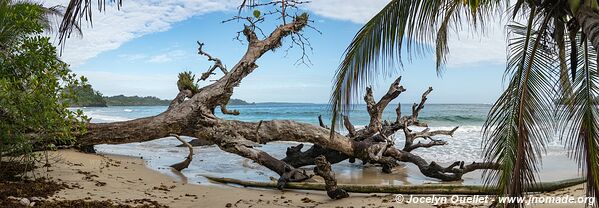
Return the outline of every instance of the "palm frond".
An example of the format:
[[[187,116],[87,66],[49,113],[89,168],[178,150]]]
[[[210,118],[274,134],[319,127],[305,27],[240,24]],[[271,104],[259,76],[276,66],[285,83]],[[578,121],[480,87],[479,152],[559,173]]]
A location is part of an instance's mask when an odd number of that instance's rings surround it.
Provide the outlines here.
[[[508,28],[510,35],[508,61],[506,71],[511,74],[511,79],[505,91],[493,106],[483,128],[483,149],[485,160],[501,164],[500,170],[490,170],[484,172],[484,184],[489,185],[496,185],[499,189],[499,195],[522,196],[524,187],[532,185],[536,181],[540,163],[541,155],[545,150],[545,144],[548,138],[552,135],[554,99],[557,94],[554,89],[556,67],[556,55],[550,49],[549,38],[547,34],[547,28],[549,24],[550,16],[538,15],[533,7],[527,25],[511,24]],[[539,27],[538,31],[534,30],[535,27]]]
[[[561,112],[561,120],[562,133],[561,138],[565,143],[570,157],[576,160],[580,168],[584,170],[587,178],[587,196],[591,197],[595,197],[599,196],[599,110],[597,107],[599,93],[598,54],[579,33],[573,42],[582,42],[582,46],[577,44],[569,47],[575,48],[577,57],[572,57],[572,59],[581,60],[576,63],[577,75],[575,79],[574,86],[575,87],[572,99],[572,105],[567,108],[562,106]]]
[[[14,39],[22,36],[18,34],[29,33],[38,33],[43,31],[30,31],[33,29],[27,26],[23,26],[24,21],[30,21],[42,26],[44,31],[52,32],[54,24],[49,19],[55,16],[60,16],[60,12],[54,7],[47,8],[40,4],[29,1],[24,1],[2,0],[0,3],[0,45],[6,45],[15,40]],[[22,17],[22,20],[17,20],[17,17]],[[31,12],[36,13],[32,16]],[[29,15],[26,17],[21,15]]]
[[[441,69],[446,62],[446,56],[449,52],[448,43],[447,45],[448,31],[452,19],[458,6],[460,5],[458,1],[454,1],[449,7],[445,14],[443,19],[437,32],[436,45],[436,63],[437,73]]]
[[[56,18],[63,19],[65,13],[66,7],[65,7],[61,5],[57,5],[55,6],[49,7],[45,7],[43,8],[47,18]],[[73,27],[73,31],[78,35],[82,35],[82,29],[80,25],[76,22],[71,26]],[[48,20],[49,25],[48,30],[50,32],[54,32],[54,27],[55,25],[51,23],[52,22]],[[60,26],[59,24],[58,27]]]
[[[437,71],[441,72],[446,55],[449,51],[446,44],[448,29],[454,26],[459,26],[465,22],[471,26],[483,25],[485,17],[496,11],[503,1],[494,0],[392,0],[385,7],[363,26],[355,36],[345,52],[344,57],[336,73],[330,102],[332,107],[334,129],[338,115],[347,113],[354,97],[358,97],[364,87],[379,76],[384,75],[391,75],[397,64],[402,65],[402,55],[404,51],[408,53],[407,60],[429,54],[436,45],[437,64]]]
[[[559,84],[563,97],[567,98],[572,96],[573,90],[572,84],[569,78],[568,70],[569,70],[567,61],[566,50],[566,40],[567,36],[565,34],[566,29],[564,21],[558,18],[555,18],[554,21],[555,30],[553,39],[554,39],[557,45],[558,50],[559,68]],[[568,102],[568,99],[563,100]]]
[[[71,35],[74,30],[77,31],[80,27],[83,18],[93,24],[92,17],[93,10],[92,8],[94,0],[70,0],[69,3],[64,12],[64,17],[59,27],[59,43],[64,46],[64,42]],[[106,9],[106,0],[97,0],[97,9],[101,11]],[[110,3],[115,3],[119,9],[122,5],[122,0],[109,0]]]

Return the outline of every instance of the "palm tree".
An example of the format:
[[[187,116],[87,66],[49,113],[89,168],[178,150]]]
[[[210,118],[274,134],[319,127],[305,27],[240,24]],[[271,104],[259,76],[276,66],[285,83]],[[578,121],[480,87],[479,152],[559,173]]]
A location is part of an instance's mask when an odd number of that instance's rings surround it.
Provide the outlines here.
[[[62,18],[64,7],[60,6],[46,7],[38,3],[34,3],[29,1],[11,0],[0,0],[0,50],[17,41],[16,38],[23,37],[22,34],[28,34],[34,32],[44,32],[42,31],[30,31],[36,29],[36,27],[25,25],[23,21],[18,23],[16,21],[20,19],[13,16],[21,15],[25,19],[37,24],[42,25],[44,31],[52,32],[54,28],[52,22],[53,17]],[[72,24],[71,29],[79,33],[81,32],[80,28],[78,24]]]
[[[599,196],[599,112],[595,104],[599,91],[597,51],[599,47],[599,7],[596,0],[519,0],[514,4],[498,0],[393,0],[362,27],[346,50],[343,60],[337,71],[331,101],[333,112],[333,127],[337,122],[338,115],[348,112],[352,100],[366,84],[382,74],[387,74],[396,63],[401,63],[404,49],[407,53],[407,60],[434,52],[436,56],[436,68],[438,73],[442,72],[449,50],[447,44],[448,30],[453,27],[459,28],[466,25],[478,31],[489,20],[509,12],[511,21],[506,27],[509,35],[507,68],[505,74],[509,81],[505,91],[493,106],[483,128],[483,143],[485,160],[501,163],[501,171],[485,171],[485,184],[498,186],[501,196],[522,196],[524,187],[532,185],[537,179],[538,163],[544,150],[547,139],[559,128],[559,134],[566,143],[571,156],[577,160],[587,177],[587,195],[593,197]],[[518,204],[510,204],[506,206],[522,206]]]

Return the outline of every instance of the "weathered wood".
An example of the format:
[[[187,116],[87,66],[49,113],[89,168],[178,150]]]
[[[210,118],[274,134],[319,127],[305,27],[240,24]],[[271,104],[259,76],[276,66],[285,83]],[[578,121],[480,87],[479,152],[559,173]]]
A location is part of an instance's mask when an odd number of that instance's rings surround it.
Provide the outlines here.
[[[313,169],[315,174],[322,177],[325,181],[325,190],[327,191],[327,195],[332,199],[337,199],[346,198],[350,196],[346,191],[342,189],[337,186],[337,182],[335,178],[335,174],[331,168],[331,164],[327,161],[325,157],[321,155],[317,157],[315,162],[317,166]]]
[[[382,131],[383,126],[382,121],[383,121],[382,116],[384,110],[390,102],[399,96],[403,92],[407,90],[400,84],[401,80],[401,77],[399,77],[391,84],[386,94],[382,96],[378,102],[375,102],[373,95],[372,88],[367,86],[366,90],[366,94],[364,98],[367,106],[367,110],[370,116],[370,121],[366,130],[366,136],[370,136],[378,132]]]
[[[315,165],[315,158],[321,155],[325,156],[326,159],[331,163],[337,163],[348,159],[348,156],[335,150],[325,148],[321,146],[316,144],[311,147],[307,150],[303,152],[300,150],[304,147],[303,143],[296,146],[288,147],[286,153],[286,157],[281,160],[296,168],[311,165]]]
[[[324,128],[327,128],[328,130],[328,126],[325,125],[322,118],[322,115],[320,115],[318,116],[319,124],[320,126]]]
[[[405,144],[403,150],[409,152],[415,149],[420,148],[429,148],[435,146],[444,145],[448,144],[445,141],[432,139],[433,136],[442,135],[446,135],[452,137],[455,132],[459,127],[455,127],[454,129],[450,130],[443,130],[431,131],[427,128],[419,132],[414,132],[407,127],[404,127]],[[423,138],[431,141],[427,143],[423,143],[419,142],[416,144],[412,143],[419,138]]]
[[[337,184],[338,187],[348,192],[357,193],[381,193],[404,194],[454,194],[477,195],[493,195],[497,193],[497,188],[480,185],[465,185],[443,184],[404,185],[385,185],[347,184]],[[550,192],[584,183],[587,180],[583,178],[575,178],[558,181],[548,182],[541,182],[529,187],[524,188],[526,192],[534,193],[543,192]],[[221,183],[240,185],[246,187],[271,188],[276,188],[276,183],[270,182],[248,181],[230,178],[217,177],[202,175],[210,180]],[[288,183],[286,188],[290,189],[311,190],[326,190],[324,183],[313,183],[301,182],[299,183]]]
[[[351,137],[355,137],[356,133],[355,127],[354,126],[351,122],[351,121],[348,116],[344,115],[343,118],[343,123],[345,127],[348,131],[348,136]]]
[[[207,146],[214,145],[214,142],[213,142],[209,140],[203,139],[199,139],[195,138],[190,141],[189,144],[194,147],[203,146]],[[177,147],[186,147],[185,143],[180,145],[177,145]]]
[[[189,150],[188,155],[184,161],[171,165],[172,168],[178,171],[180,171],[188,167],[191,162],[193,158],[193,149],[192,145],[187,142],[179,137],[179,135],[173,134],[169,135],[173,137],[174,137],[186,146],[188,149]]]
[[[199,40],[197,43],[199,47],[198,48],[198,54],[201,55],[205,56],[207,57],[209,61],[213,61],[214,63],[214,65],[209,68],[207,72],[203,73],[201,77],[200,76],[200,80],[204,81],[205,80],[211,75],[212,75],[215,69],[218,68],[222,71],[223,74],[227,74],[228,72],[226,68],[222,63],[222,61],[218,58],[214,57],[203,50],[204,43],[200,43]]]

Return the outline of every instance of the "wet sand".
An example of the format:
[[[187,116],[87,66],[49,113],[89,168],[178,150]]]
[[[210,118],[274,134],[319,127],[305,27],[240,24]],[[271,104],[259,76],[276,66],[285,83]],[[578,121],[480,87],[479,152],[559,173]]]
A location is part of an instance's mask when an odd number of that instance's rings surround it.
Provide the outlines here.
[[[78,185],[80,189],[65,189],[54,196],[51,200],[72,200],[76,199],[95,200],[105,200],[110,199],[124,203],[136,199],[150,199],[172,207],[399,207],[435,207],[429,204],[407,204],[395,202],[393,194],[356,194],[350,193],[350,198],[339,200],[330,200],[324,191],[284,191],[244,188],[208,183],[203,183],[199,185],[189,183],[184,177],[171,177],[145,167],[145,162],[139,158],[110,155],[105,156],[81,153],[71,150],[61,150],[50,153],[51,159],[55,162],[47,171],[46,168],[36,170],[36,175],[51,178],[55,180]],[[573,187],[542,195],[547,196],[560,196],[566,194],[576,196],[584,195],[583,185]],[[354,181],[355,178],[363,177],[367,178],[379,174],[370,171],[369,169],[362,171],[355,169],[356,174],[348,174],[352,177],[341,177],[343,183]],[[562,204],[538,205],[536,207],[564,207],[563,203]],[[395,171],[400,172],[399,177],[408,179],[407,175],[416,173],[401,173],[402,167]],[[584,207],[584,204],[569,204],[568,207]],[[347,175],[347,173],[340,173],[340,175]],[[371,182],[377,182],[373,178]],[[399,176],[395,175],[395,180]]]

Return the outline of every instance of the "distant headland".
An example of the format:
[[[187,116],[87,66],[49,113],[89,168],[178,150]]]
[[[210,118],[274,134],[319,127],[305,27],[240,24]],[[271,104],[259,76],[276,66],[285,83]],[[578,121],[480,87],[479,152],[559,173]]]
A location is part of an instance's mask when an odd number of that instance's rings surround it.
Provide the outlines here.
[[[73,87],[69,88],[67,92],[72,94],[72,98],[68,100],[71,107],[97,107],[120,106],[168,106],[172,100],[162,99],[152,96],[136,96],[138,95],[130,96],[121,95],[111,96],[103,96],[100,92],[95,90],[89,85],[85,85],[83,86]],[[230,99],[228,106],[229,105],[251,105],[255,103],[249,103],[243,100],[239,99]]]

